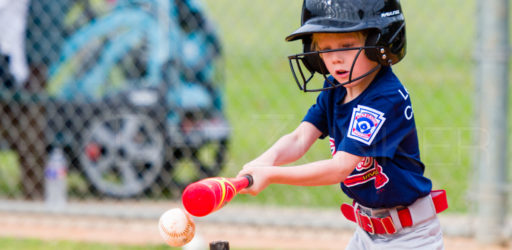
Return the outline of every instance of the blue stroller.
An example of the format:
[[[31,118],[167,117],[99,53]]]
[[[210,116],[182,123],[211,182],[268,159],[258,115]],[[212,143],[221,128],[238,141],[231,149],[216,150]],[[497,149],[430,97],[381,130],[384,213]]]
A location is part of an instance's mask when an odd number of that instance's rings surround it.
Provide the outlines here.
[[[77,2],[71,5],[63,21],[67,35],[60,45],[58,59],[49,66],[47,90],[52,99],[46,110],[57,110],[48,116],[48,140],[51,148],[58,147],[64,148],[71,167],[82,172],[94,193],[113,197],[124,198],[164,192],[175,194],[190,182],[219,173],[224,163],[231,128],[223,115],[222,98],[223,68],[220,43],[211,24],[205,17],[199,5],[194,0],[90,0]]]

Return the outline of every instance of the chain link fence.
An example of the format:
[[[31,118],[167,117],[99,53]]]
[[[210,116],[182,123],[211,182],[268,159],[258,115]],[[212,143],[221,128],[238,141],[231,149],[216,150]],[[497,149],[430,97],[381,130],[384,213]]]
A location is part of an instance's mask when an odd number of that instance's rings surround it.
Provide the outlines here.
[[[301,93],[293,81],[286,56],[302,51],[300,42],[286,43],[283,38],[300,25],[301,1],[277,0],[272,1],[122,0],[36,0],[0,1],[0,55],[0,147],[0,200],[5,201],[43,201],[51,179],[65,178],[65,194],[69,202],[132,202],[143,204],[154,201],[177,201],[185,184],[209,176],[234,176],[244,163],[259,155],[281,136],[295,128],[317,95]],[[434,188],[447,189],[451,213],[472,213],[475,203],[473,189],[477,171],[472,154],[480,148],[474,144],[474,136],[481,131],[474,124],[474,61],[476,1],[401,1],[407,24],[407,57],[393,68],[411,94],[426,174],[433,180]],[[347,199],[337,186],[305,188],[275,185],[255,197],[239,196],[234,203],[284,207],[304,207],[314,209],[335,208]],[[300,162],[305,162],[328,158],[330,154],[328,141],[318,141]],[[49,171],[60,154],[64,159],[65,171]]]
[[[215,28],[195,1],[153,1],[32,1],[28,7],[25,48],[29,73],[28,90],[22,86],[6,86],[3,104],[5,115],[10,120],[4,124],[5,141],[20,155],[21,182],[24,197],[41,198],[45,176],[45,163],[50,162],[52,155],[62,151],[67,162],[69,182],[69,192],[78,198],[88,196],[124,198],[150,195],[169,196],[191,181],[218,174],[225,163],[230,130],[223,106],[224,71],[220,39]],[[18,141],[22,134],[29,138],[24,141]]]

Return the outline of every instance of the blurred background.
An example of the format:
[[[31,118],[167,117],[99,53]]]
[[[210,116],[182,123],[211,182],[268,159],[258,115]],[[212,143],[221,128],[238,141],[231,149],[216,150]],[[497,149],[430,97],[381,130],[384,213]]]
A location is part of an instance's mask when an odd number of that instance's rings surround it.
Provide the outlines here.
[[[38,221],[49,227],[64,229],[75,220],[95,224],[87,233],[115,230],[107,227],[120,222],[138,221],[130,230],[140,235],[148,225],[155,233],[158,216],[169,208],[179,206],[181,190],[189,183],[208,176],[235,176],[243,164],[259,155],[283,135],[296,127],[316,98],[316,94],[299,92],[290,71],[287,56],[302,52],[301,42],[286,43],[283,38],[299,27],[302,1],[138,0],[1,0],[0,5],[0,219],[15,229],[3,232],[7,238],[0,238],[0,248],[31,248],[42,243],[22,243],[18,238],[29,238],[83,240],[56,230],[54,238]],[[457,237],[475,237],[475,219],[479,213],[478,179],[482,172],[479,155],[494,138],[480,138],[488,131],[479,125],[482,88],[477,67],[481,53],[478,49],[479,29],[478,16],[482,3],[472,0],[401,1],[407,24],[407,57],[393,68],[408,90],[412,100],[426,175],[433,180],[434,189],[447,189],[450,208],[442,216],[446,235]],[[250,226],[252,235],[282,228],[290,230],[290,242],[311,241],[341,231],[354,229],[338,212],[340,203],[349,201],[337,185],[322,187],[295,187],[272,185],[256,197],[240,195],[223,210],[196,221],[204,224],[203,234],[205,242],[221,235],[237,243],[236,232]],[[505,216],[499,218],[502,235],[490,243],[500,243],[510,235],[512,225],[505,215],[510,213],[511,170],[508,161],[501,168],[499,204]],[[308,162],[330,157],[328,141],[319,140],[300,162]],[[146,246],[162,244],[157,235],[135,242]],[[49,235],[22,233],[27,227],[39,227]],[[314,239],[296,230],[313,229]],[[511,140],[507,125],[500,139]],[[130,244],[135,237],[125,236],[119,243]],[[506,108],[496,112],[509,121]],[[505,50],[502,56],[508,64],[509,51]],[[245,246],[238,240],[240,248],[262,246],[257,244]]]

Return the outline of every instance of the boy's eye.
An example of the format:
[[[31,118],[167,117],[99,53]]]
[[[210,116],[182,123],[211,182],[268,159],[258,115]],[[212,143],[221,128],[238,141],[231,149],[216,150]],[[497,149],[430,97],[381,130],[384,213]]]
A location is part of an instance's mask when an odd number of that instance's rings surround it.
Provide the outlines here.
[[[351,43],[347,44],[341,44],[341,46],[332,48],[330,46],[324,47],[320,47],[319,50],[321,51],[328,50],[341,49],[352,48],[356,46],[354,43]]]

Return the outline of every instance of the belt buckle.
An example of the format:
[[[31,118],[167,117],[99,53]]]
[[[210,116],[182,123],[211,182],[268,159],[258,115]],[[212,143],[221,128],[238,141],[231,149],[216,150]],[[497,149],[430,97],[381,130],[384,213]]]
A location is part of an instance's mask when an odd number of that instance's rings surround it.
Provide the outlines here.
[[[358,211],[357,212],[358,223],[360,227],[372,235],[375,234],[375,229],[373,223],[371,219],[368,215],[362,214]]]

